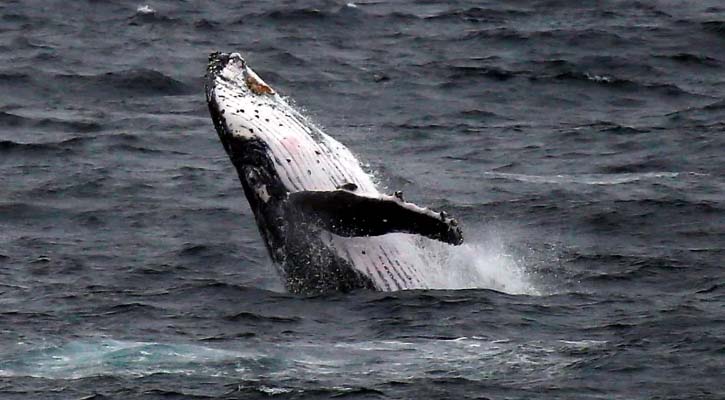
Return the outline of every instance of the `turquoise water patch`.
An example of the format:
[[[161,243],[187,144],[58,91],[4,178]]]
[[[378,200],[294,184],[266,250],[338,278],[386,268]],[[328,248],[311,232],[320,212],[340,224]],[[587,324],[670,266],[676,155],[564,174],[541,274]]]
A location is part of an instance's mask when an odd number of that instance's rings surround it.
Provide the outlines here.
[[[255,350],[235,349],[221,349],[191,344],[170,344],[113,340],[73,341],[60,345],[17,352],[0,363],[0,377],[30,377],[52,379],[78,379],[97,376],[138,377],[160,374],[229,379],[233,381],[258,382],[272,381],[295,387],[300,381],[339,384],[357,385],[372,381],[385,382],[391,379],[402,380],[436,378],[441,374],[472,379],[483,379],[514,374],[536,380],[561,372],[564,367],[578,360],[570,354],[573,347],[580,348],[581,342],[527,343],[516,343],[506,340],[492,340],[474,337],[464,337],[456,339],[418,339],[409,341],[391,340],[332,343],[299,342],[279,344],[265,343],[243,344]],[[602,347],[605,343],[587,343],[587,347]]]
[[[187,344],[170,344],[108,340],[86,342],[82,341],[72,341],[62,345],[30,350],[23,353],[18,353],[0,362],[0,376],[9,377],[28,376],[55,379],[75,379],[93,376],[131,376],[135,377],[161,373],[168,374],[195,375],[215,375],[238,372],[251,368],[263,358],[251,352],[221,350],[202,346]]]

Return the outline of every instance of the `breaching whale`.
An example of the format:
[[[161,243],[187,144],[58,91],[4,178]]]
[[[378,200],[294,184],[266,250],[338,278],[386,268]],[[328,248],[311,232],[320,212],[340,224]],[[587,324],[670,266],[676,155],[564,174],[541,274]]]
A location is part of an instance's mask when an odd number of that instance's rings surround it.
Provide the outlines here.
[[[391,196],[380,193],[372,180],[348,148],[323,132],[292,107],[254,72],[239,54],[214,52],[210,55],[206,76],[206,96],[212,120],[221,142],[235,168],[267,249],[290,292],[309,294],[365,288],[385,291],[428,288],[428,284],[418,269],[431,262],[420,249],[425,240],[436,240],[455,245],[463,243],[462,233],[456,221],[443,212],[436,212],[404,201],[400,191]]]

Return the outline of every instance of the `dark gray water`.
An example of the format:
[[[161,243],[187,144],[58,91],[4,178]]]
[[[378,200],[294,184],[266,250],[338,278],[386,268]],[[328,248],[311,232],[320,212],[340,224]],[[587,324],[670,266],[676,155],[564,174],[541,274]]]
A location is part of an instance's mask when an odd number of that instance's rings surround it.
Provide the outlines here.
[[[0,399],[142,398],[295,398],[720,399],[725,397],[725,91],[725,8],[720,1],[523,1],[508,3],[463,1],[306,1],[3,1],[0,5],[0,328]],[[204,101],[203,76],[209,51],[240,51],[260,75],[360,157],[388,191],[401,190],[415,203],[449,211],[460,219],[468,241],[440,271],[439,290],[386,293],[361,292],[308,297],[285,294],[267,255],[233,169],[216,137]]]

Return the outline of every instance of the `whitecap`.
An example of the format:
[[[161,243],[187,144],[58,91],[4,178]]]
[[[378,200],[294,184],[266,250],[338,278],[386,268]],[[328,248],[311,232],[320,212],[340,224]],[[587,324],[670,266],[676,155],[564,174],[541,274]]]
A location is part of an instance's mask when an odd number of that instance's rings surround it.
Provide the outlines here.
[[[545,184],[574,184],[597,185],[614,185],[634,182],[642,180],[647,180],[667,178],[676,178],[682,174],[679,172],[670,172],[665,171],[661,172],[632,173],[612,174],[569,174],[547,175],[532,175],[508,173],[490,172],[484,172],[484,175],[495,178],[499,178],[513,180],[530,183]]]
[[[138,6],[136,11],[138,14],[145,15],[155,14],[156,10],[147,4],[146,5],[142,5]]]
[[[594,75],[585,72],[585,76],[590,80],[595,82],[604,83],[610,83],[612,80],[612,78],[606,76]]]

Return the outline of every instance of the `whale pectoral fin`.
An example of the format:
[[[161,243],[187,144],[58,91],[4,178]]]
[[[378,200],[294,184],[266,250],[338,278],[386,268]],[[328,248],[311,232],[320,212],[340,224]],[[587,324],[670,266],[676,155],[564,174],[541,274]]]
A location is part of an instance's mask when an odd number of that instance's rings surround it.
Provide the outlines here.
[[[374,197],[356,194],[346,190],[334,190],[332,191],[305,191],[290,193],[288,199],[288,212],[295,212],[307,221],[314,223],[320,227],[340,236],[375,236],[395,232],[417,234],[458,246],[463,243],[462,233],[455,219],[449,217],[443,212],[439,213],[402,201],[396,197],[381,195]]]

